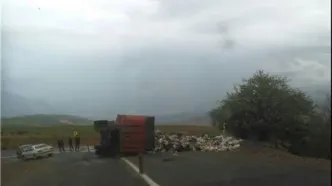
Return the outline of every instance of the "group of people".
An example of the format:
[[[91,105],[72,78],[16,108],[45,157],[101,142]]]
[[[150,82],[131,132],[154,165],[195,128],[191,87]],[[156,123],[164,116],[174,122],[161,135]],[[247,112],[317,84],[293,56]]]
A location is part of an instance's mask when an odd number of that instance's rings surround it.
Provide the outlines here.
[[[80,148],[80,138],[77,132],[75,130],[73,133],[73,137],[69,136],[68,141],[69,150],[72,151],[78,151]],[[65,144],[63,139],[58,139],[57,142],[58,147],[60,152],[65,152],[65,147],[64,149]],[[73,144],[73,140],[74,140],[75,146],[74,148]]]

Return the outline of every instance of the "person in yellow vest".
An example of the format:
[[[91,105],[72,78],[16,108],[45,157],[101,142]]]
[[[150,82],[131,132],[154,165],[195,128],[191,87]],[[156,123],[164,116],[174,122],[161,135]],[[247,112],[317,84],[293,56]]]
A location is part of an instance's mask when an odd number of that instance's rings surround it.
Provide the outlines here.
[[[74,137],[78,136],[78,132],[77,131],[73,131],[73,137],[76,138]]]
[[[75,141],[75,151],[78,151],[80,147],[80,137],[78,132],[76,131],[74,131],[73,134]]]

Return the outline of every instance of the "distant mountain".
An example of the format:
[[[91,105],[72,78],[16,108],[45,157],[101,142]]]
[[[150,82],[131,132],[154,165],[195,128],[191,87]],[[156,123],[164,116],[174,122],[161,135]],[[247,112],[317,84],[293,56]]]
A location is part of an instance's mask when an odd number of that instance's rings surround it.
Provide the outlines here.
[[[52,115],[61,113],[65,113],[69,115],[84,116],[92,119],[105,118],[110,119],[117,114],[121,114],[121,110],[119,110],[115,107],[110,110],[105,110],[106,105],[101,105],[102,101],[101,102],[97,102],[89,100],[70,102],[70,101],[57,104],[51,105],[46,102],[41,100],[31,99],[25,97],[9,91],[2,91],[1,108],[1,117],[10,117],[32,115]],[[186,112],[162,115],[156,115],[156,124],[189,124],[202,125],[209,124],[210,120],[207,113],[211,108],[206,107]],[[325,102],[325,95],[331,92],[330,84],[323,83],[325,84],[319,84],[303,86],[298,88],[308,93],[313,99],[317,103],[321,105]],[[209,102],[210,100],[206,100]],[[109,116],[110,118],[106,117]]]
[[[2,118],[1,121],[2,125],[19,125],[38,126],[43,126],[60,124],[77,125],[92,125],[92,121],[86,118],[76,116],[66,115],[47,115],[40,114],[36,115],[31,115],[21,116],[6,118]]]
[[[202,112],[196,111],[192,111],[194,112],[187,112],[175,114],[171,114],[159,116],[156,116],[156,123],[159,124],[178,124],[199,125],[208,125],[210,122],[209,116],[208,116],[207,112],[200,111]]]
[[[26,115],[39,114],[52,114],[57,113],[55,109],[44,101],[32,99],[28,99],[20,95],[11,92],[3,91],[1,93],[1,117],[10,117]]]

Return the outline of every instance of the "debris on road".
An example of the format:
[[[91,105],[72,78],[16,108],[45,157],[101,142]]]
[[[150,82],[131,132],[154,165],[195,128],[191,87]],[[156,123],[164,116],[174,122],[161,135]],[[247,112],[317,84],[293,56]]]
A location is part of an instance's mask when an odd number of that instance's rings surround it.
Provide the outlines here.
[[[156,131],[155,139],[156,141],[156,145],[155,152],[162,152],[171,150],[176,152],[187,151],[212,151],[216,152],[225,151],[229,151],[234,150],[239,148],[241,140],[234,139],[233,137],[224,137],[223,135],[215,136],[210,136],[206,134],[202,136],[189,136],[178,133],[179,134],[174,134],[168,135],[163,133],[159,131]]]

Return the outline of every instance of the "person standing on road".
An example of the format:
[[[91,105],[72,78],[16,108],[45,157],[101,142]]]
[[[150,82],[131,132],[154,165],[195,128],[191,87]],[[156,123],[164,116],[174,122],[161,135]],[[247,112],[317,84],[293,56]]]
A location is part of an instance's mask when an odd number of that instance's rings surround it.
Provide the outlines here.
[[[61,152],[62,152],[61,144],[61,140],[59,139],[57,139],[57,145],[60,153]]]
[[[73,151],[74,150],[73,145],[73,141],[71,136],[69,136],[68,143],[70,152],[71,151]]]
[[[80,137],[77,135],[75,138],[75,151],[78,151],[80,147]]]
[[[75,144],[75,148],[74,151],[77,151],[79,148],[78,141],[77,136],[78,138],[78,132],[77,131],[73,131],[73,136]]]
[[[63,139],[60,140],[61,148],[62,152],[65,152],[64,143]]]

